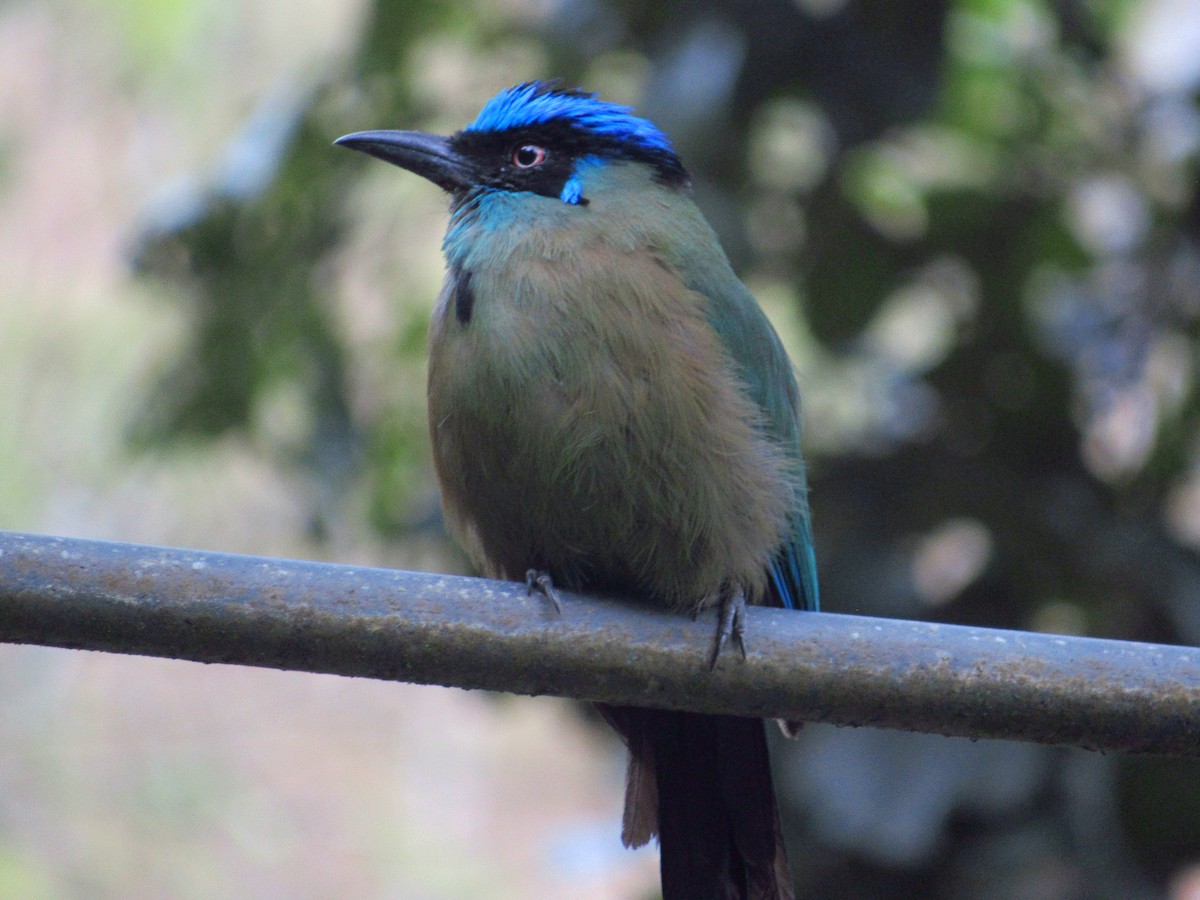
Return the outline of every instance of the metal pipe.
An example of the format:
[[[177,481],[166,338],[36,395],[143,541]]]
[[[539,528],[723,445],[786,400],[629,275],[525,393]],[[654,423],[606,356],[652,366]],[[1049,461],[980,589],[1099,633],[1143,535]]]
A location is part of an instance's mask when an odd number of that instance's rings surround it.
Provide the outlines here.
[[[747,615],[747,658],[727,648],[714,672],[707,667],[717,624],[711,611],[695,619],[631,602],[562,592],[563,613],[522,585],[471,578],[0,532],[0,641],[269,667],[627,704],[901,729],[980,738],[1006,738],[1097,749],[1200,757],[1200,649],[755,607]]]

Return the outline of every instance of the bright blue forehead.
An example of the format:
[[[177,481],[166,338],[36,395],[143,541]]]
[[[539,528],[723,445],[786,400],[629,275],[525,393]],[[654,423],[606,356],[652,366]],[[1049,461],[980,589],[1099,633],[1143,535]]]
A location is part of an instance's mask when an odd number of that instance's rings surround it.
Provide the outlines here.
[[[630,107],[600,101],[595,94],[576,90],[562,90],[547,82],[535,81],[521,84],[504,90],[489,101],[465,131],[472,132],[502,131],[541,124],[557,120],[565,120],[585,130],[623,142],[632,142],[651,150],[674,153],[670,140],[649,120],[634,115]]]

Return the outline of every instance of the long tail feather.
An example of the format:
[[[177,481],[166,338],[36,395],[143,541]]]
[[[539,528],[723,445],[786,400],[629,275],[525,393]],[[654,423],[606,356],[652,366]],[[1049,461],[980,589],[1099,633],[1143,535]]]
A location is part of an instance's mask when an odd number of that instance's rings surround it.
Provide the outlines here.
[[[755,719],[622,707],[601,707],[604,716],[624,737],[631,753],[627,786],[624,837],[627,843],[643,843],[656,830],[660,841],[663,900],[792,900],[793,890],[772,782],[763,723]]]

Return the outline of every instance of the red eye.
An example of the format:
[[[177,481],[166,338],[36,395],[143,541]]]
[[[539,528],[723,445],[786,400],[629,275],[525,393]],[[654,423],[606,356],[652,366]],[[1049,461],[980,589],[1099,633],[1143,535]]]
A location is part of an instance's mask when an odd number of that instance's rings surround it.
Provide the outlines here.
[[[519,169],[530,169],[540,165],[546,160],[547,154],[544,148],[536,145],[526,144],[518,147],[513,151],[512,160],[514,165]]]

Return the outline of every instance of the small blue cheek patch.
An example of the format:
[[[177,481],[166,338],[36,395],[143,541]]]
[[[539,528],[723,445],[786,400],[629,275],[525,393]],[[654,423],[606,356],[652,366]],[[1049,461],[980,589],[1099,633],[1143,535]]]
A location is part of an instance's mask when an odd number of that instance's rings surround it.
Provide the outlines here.
[[[565,183],[562,191],[560,195],[560,200],[565,203],[573,205],[579,205],[584,202],[582,194],[582,184],[577,172],[569,177]]]
[[[583,176],[588,169],[601,167],[606,164],[600,157],[593,155],[589,155],[579,158],[576,162],[575,167],[570,177],[566,181],[560,194],[560,200],[565,203],[573,205],[587,205],[588,201],[583,195]]]

